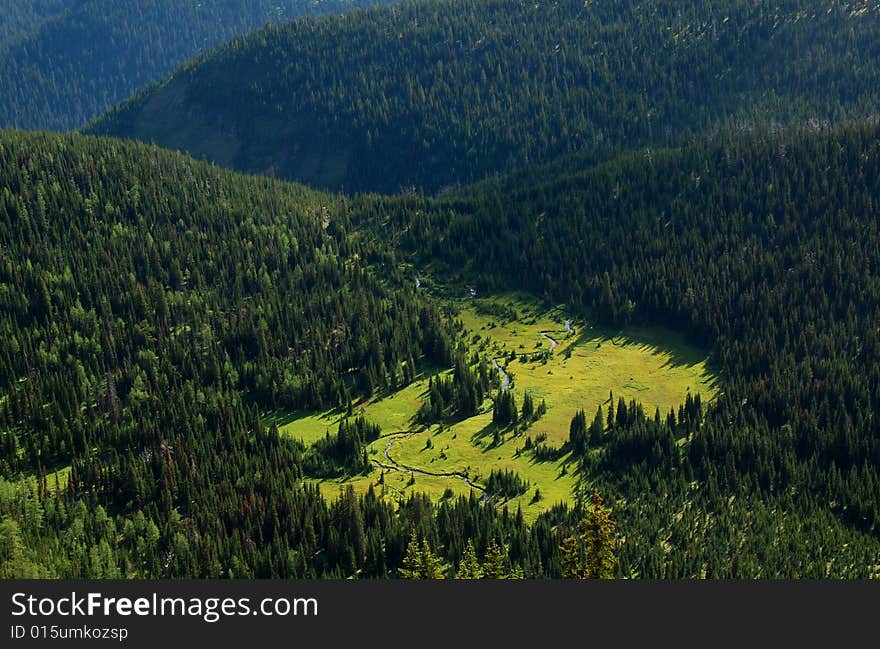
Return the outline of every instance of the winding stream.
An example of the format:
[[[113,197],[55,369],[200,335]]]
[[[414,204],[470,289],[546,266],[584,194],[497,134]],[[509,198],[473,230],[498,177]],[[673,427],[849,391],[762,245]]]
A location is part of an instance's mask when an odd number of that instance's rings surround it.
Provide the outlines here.
[[[382,469],[391,470],[436,477],[458,478],[471,488],[478,491],[482,494],[481,501],[485,503],[488,499],[488,493],[484,488],[472,482],[466,474],[457,471],[445,472],[435,472],[406,465],[398,462],[390,454],[393,444],[400,439],[406,439],[427,432],[429,428],[424,428],[420,431],[406,431],[394,433],[385,436],[388,440],[383,452],[384,462],[374,459],[373,463]],[[509,389],[511,382],[510,376],[498,362],[502,356],[491,360],[493,365],[502,376],[501,392],[505,393]],[[550,349],[551,353],[560,343],[550,336],[551,330],[538,332],[550,342]],[[564,322],[566,334],[572,334],[571,319]],[[417,278],[417,287],[421,284]]]
[[[498,362],[498,358],[494,358],[492,361],[493,366],[497,369],[502,376],[502,380],[501,391],[503,393],[507,391],[509,387],[511,381],[510,377]]]
[[[498,362],[499,359],[504,357],[495,357],[491,362],[501,375],[502,379],[501,392],[503,393],[507,391],[510,385],[511,381],[510,377]],[[550,336],[549,333],[553,333],[554,330],[546,330],[544,331],[539,331],[540,335],[547,339],[550,343],[550,349],[551,353],[558,346],[559,342]],[[566,334],[571,334],[573,331],[570,318],[564,324]]]
[[[547,331],[540,331],[540,335],[547,339],[550,343],[550,351],[552,352],[558,345],[558,341],[549,336]]]
[[[390,452],[392,447],[397,440],[411,437],[429,431],[425,428],[420,431],[400,432],[387,435],[389,439],[383,452],[383,456],[388,464],[383,463],[377,460],[373,459],[374,463],[381,468],[436,477],[440,477],[457,478],[461,480],[471,488],[478,491],[482,494],[481,501],[485,503],[488,499],[488,493],[484,488],[472,482],[467,475],[461,472],[454,471],[450,472],[434,472],[402,464],[391,457]]]

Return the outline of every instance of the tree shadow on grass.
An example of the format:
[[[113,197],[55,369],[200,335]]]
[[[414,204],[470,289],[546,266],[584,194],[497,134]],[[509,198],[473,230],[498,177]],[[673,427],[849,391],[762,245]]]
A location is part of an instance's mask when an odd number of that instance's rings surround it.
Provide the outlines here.
[[[587,349],[600,347],[609,344],[619,348],[630,347],[642,353],[665,358],[659,368],[664,369],[681,367],[692,368],[700,364],[704,364],[707,382],[701,384],[700,388],[713,393],[718,389],[718,369],[715,365],[710,351],[692,345],[679,333],[667,328],[635,325],[621,329],[595,324],[579,322],[575,329],[575,339],[567,338],[559,341],[558,353],[563,353],[581,346]]]
[[[267,425],[274,423],[279,429],[305,419],[316,418],[330,428],[335,426],[343,419],[347,417],[347,407],[338,406],[325,410],[309,410],[291,411],[277,410],[265,414],[261,417]],[[429,379],[443,373],[447,369],[429,365],[421,367],[412,383],[401,386],[396,389],[388,388],[377,390],[368,398],[357,396],[358,400],[354,405],[351,417],[363,414],[361,410],[371,405],[380,403],[385,400],[392,398],[415,383],[422,383],[422,389],[418,395],[418,399],[425,400],[429,394]],[[407,420],[410,429],[419,423],[416,419],[417,413],[413,413]]]
[[[297,411],[293,412],[277,410],[263,415],[262,419],[266,425],[274,424],[280,430],[288,426],[292,426],[295,432],[296,423],[309,418],[316,418],[324,424],[328,430],[332,430],[345,415],[345,408],[334,408],[334,409],[323,411]]]
[[[319,419],[326,419],[330,421],[333,415],[338,409],[323,411],[288,411],[278,410],[263,414],[262,418],[266,424],[275,424],[279,429],[283,427],[294,423],[301,420],[318,416]]]
[[[503,440],[497,446],[494,442],[494,436],[497,431],[500,434],[512,430],[512,426],[500,426],[490,421],[482,428],[471,435],[471,443],[481,449],[482,453],[487,453],[496,449],[503,445]],[[490,442],[483,447],[483,439],[490,438]]]
[[[596,476],[606,468],[602,463],[590,462],[582,462],[580,457],[575,457],[572,453],[566,461],[569,467],[569,474],[574,478],[572,489],[572,498],[575,503],[578,503],[579,499],[583,502],[588,502],[596,488]],[[592,463],[592,467],[587,466]]]

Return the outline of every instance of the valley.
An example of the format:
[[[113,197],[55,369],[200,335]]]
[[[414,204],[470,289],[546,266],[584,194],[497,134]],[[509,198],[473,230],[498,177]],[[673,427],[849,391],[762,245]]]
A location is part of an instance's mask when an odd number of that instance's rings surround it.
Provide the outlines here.
[[[142,0],[39,0],[0,8],[0,386],[0,578],[252,579],[519,578],[867,578],[880,575],[880,67],[880,5],[857,0],[818,7],[814,0],[638,0],[523,3],[516,0]],[[588,538],[601,528],[601,549]]]
[[[520,506],[527,521],[560,502],[574,503],[578,481],[577,464],[567,450],[559,459],[538,461],[528,448],[539,438],[545,446],[562,449],[568,441],[570,421],[582,407],[591,419],[599,406],[604,412],[620,398],[641,403],[649,417],[658,408],[662,417],[681,403],[689,392],[709,403],[718,391],[718,379],[707,366],[706,353],[687,343],[682,337],[662,328],[631,327],[615,331],[578,319],[570,319],[563,307],[546,308],[526,294],[515,293],[469,299],[445,300],[446,313],[461,325],[459,335],[467,344],[469,356],[476,354],[498,364],[499,376],[493,395],[508,387],[519,405],[528,392],[537,403],[546,402],[546,413],[523,429],[493,425],[491,399],[485,400],[476,416],[425,426],[415,419],[432,377],[447,376],[452,370],[424,367],[412,385],[354,404],[354,412],[382,426],[382,436],[367,447],[373,468],[369,475],[317,481],[326,497],[335,497],[343,486],[350,485],[361,494],[371,486],[386,498],[399,499],[411,492],[424,492],[437,499],[474,491],[481,498],[485,481],[493,469],[513,470],[530,484],[526,493],[502,503],[514,510]],[[337,409],[308,414],[276,415],[265,420],[275,422],[281,434],[312,443],[327,434],[333,434],[346,413]]]

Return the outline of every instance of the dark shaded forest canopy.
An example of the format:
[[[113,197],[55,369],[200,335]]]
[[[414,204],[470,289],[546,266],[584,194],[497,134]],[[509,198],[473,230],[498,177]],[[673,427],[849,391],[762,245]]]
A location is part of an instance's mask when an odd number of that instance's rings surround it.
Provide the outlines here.
[[[7,2],[0,4],[0,47],[4,46],[9,42],[23,38],[51,19],[60,15],[74,6],[81,0],[32,0],[28,2]]]
[[[306,20],[269,27],[229,43],[115,109],[89,127],[90,132],[135,138],[182,150],[241,170],[268,173],[335,190],[396,193],[413,187],[430,193],[581,150],[603,154],[638,145],[675,146],[716,131],[746,132],[757,125],[823,123],[876,114],[880,84],[880,15],[872,2],[826,3],[820,8],[813,0],[751,1],[658,0],[527,2],[516,0],[411,2],[319,20]]]
[[[138,90],[163,77],[183,62],[234,37],[266,24],[298,17],[336,13],[383,2],[379,0],[141,0],[134,3],[129,0],[5,0],[0,9],[0,127],[35,129],[67,130],[79,127]]]

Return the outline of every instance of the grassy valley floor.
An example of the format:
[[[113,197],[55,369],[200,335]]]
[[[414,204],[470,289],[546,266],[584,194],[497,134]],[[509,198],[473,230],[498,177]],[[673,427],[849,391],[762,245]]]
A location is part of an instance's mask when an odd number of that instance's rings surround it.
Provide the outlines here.
[[[633,327],[613,332],[591,323],[570,318],[562,308],[547,309],[525,294],[504,295],[449,301],[455,317],[463,326],[462,335],[471,352],[493,361],[506,376],[518,405],[528,391],[537,405],[544,399],[547,412],[525,431],[497,430],[492,421],[492,399],[487,399],[476,417],[425,427],[415,423],[416,412],[427,395],[430,376],[451,372],[441,368],[422,368],[415,382],[402,389],[355,405],[355,410],[382,427],[382,437],[369,446],[369,455],[375,467],[371,474],[319,482],[324,495],[333,498],[345,484],[363,492],[371,485],[384,497],[397,498],[415,490],[439,499],[482,489],[492,469],[511,469],[530,485],[527,492],[505,503],[512,509],[521,506],[528,521],[558,502],[574,500],[576,477],[568,453],[557,460],[538,462],[526,447],[527,437],[533,442],[545,437],[544,445],[560,448],[568,439],[570,421],[582,407],[591,421],[599,405],[607,412],[610,398],[640,401],[649,415],[658,407],[662,416],[683,402],[689,392],[708,402],[718,393],[716,378],[706,366],[706,353],[688,344],[679,334],[660,328]],[[281,433],[312,443],[337,427],[344,410],[310,413],[274,414],[266,421],[275,421]]]

